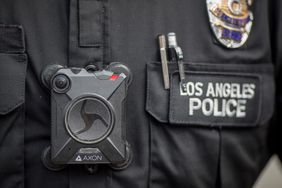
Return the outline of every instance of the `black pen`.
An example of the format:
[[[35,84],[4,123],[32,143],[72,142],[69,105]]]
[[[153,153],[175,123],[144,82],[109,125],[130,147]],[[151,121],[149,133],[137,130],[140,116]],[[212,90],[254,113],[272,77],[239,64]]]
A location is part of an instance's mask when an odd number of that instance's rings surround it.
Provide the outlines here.
[[[183,58],[184,60],[183,52],[182,50],[177,44],[176,34],[174,33],[170,33],[168,34],[168,38],[169,50],[170,60],[174,62],[177,62],[178,66],[179,73],[181,86],[182,86],[183,91],[187,90],[186,89],[185,85],[183,83],[185,79],[185,72]]]

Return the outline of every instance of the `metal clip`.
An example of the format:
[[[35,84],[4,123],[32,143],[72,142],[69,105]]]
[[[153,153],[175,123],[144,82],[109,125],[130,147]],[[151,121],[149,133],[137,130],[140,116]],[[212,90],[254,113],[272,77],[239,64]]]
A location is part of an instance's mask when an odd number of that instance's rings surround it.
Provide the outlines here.
[[[183,83],[185,79],[185,72],[184,63],[183,61],[184,57],[182,49],[177,45],[177,41],[176,34],[174,33],[169,33],[168,36],[168,41],[170,52],[170,58],[172,61],[176,61],[178,65],[179,74],[180,78],[180,82],[182,90],[183,90],[185,93],[187,89],[185,84]]]

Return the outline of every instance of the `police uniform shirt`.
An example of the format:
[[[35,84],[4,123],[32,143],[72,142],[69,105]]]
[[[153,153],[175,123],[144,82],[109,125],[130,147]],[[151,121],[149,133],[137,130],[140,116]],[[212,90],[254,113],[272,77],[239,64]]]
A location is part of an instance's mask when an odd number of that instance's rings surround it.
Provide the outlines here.
[[[281,108],[280,68],[282,54],[281,1],[267,0],[254,0],[249,8],[253,15],[252,26],[248,38],[244,44],[237,48],[228,48],[218,40],[211,25],[206,0],[154,0],[24,0],[0,0],[0,7],[0,188],[58,188],[110,188],[143,188],[147,187],[156,188],[251,188],[273,152],[281,155],[281,132],[280,124]],[[81,165],[70,165],[61,171],[50,171],[42,164],[41,155],[44,148],[50,145],[51,126],[50,113],[50,93],[42,86],[41,73],[47,65],[56,64],[69,67],[84,67],[89,64],[94,64],[101,68],[111,62],[122,62],[130,68],[133,74],[133,81],[129,88],[126,105],[127,118],[126,122],[127,138],[132,150],[133,156],[131,164],[124,170],[116,171],[105,165],[100,165],[97,171],[91,174]],[[180,91],[176,64],[169,64],[171,90],[164,90],[157,35],[175,32],[184,54],[184,65],[186,73],[185,83],[188,90],[184,92]],[[235,33],[227,36],[239,41],[241,36]]]

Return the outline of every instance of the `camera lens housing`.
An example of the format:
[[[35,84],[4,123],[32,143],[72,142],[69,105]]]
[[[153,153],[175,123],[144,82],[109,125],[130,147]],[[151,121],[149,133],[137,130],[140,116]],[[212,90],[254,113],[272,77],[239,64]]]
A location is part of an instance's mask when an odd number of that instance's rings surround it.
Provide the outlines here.
[[[72,138],[81,143],[86,144],[94,144],[99,142],[106,138],[110,133],[114,125],[115,121],[115,117],[114,110],[111,104],[107,101],[101,97],[93,94],[94,95],[89,95],[81,97],[73,101],[71,105],[68,107],[67,112],[65,118],[65,125],[68,132]]]
[[[57,75],[53,78],[52,85],[53,90],[57,92],[58,93],[65,93],[70,87],[70,81],[68,77],[66,75],[62,74],[59,74]]]

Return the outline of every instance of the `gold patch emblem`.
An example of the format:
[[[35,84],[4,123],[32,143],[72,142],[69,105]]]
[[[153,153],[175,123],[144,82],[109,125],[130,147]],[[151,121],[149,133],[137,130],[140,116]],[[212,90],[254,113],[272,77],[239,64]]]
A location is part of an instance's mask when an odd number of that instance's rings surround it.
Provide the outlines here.
[[[250,34],[253,22],[253,15],[249,8],[253,2],[252,0],[207,0],[207,5],[210,23],[213,31],[216,37],[220,43],[229,48],[238,48],[242,46],[247,40]]]

